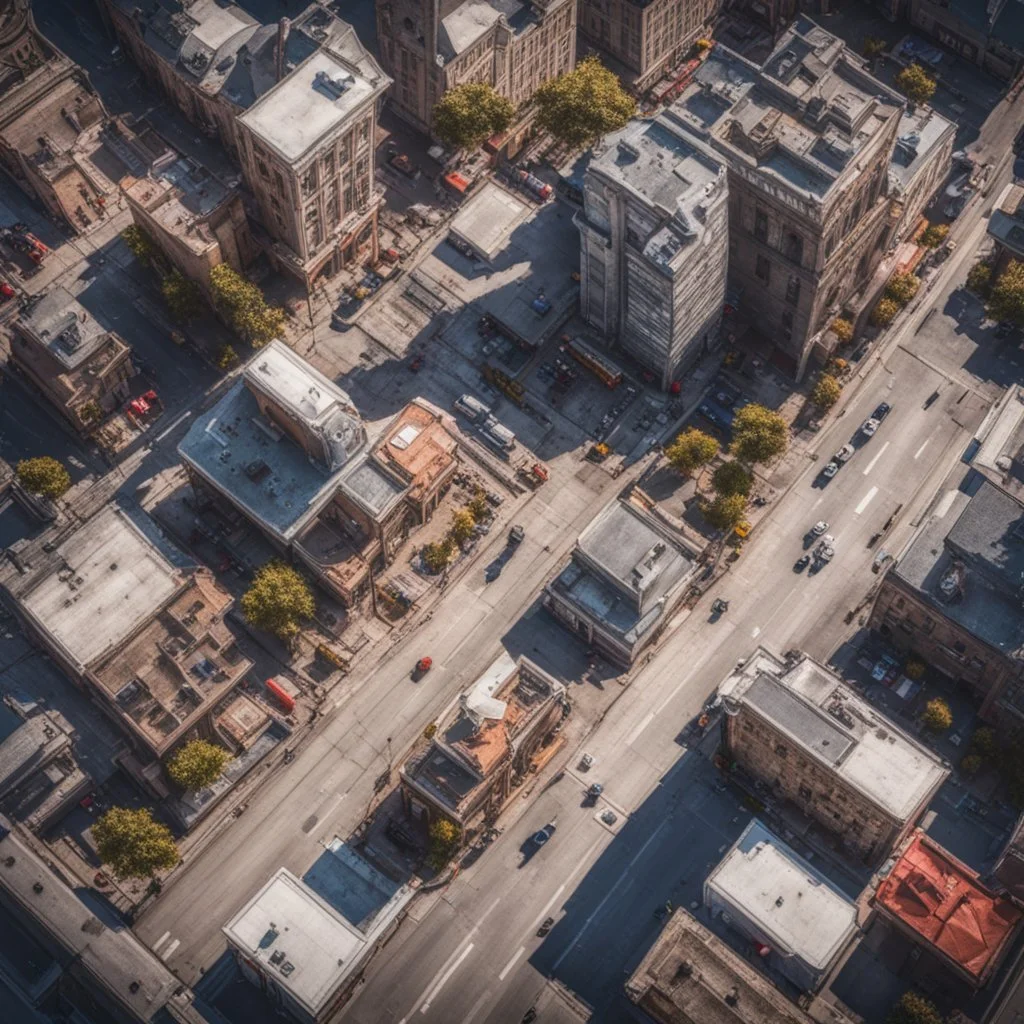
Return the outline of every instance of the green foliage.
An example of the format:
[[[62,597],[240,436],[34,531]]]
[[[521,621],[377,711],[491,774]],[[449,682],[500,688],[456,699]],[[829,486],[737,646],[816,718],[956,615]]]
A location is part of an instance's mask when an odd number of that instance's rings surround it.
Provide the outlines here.
[[[122,238],[133,255],[140,263],[149,264],[158,254],[158,250],[150,237],[142,228],[135,224],[130,224],[122,233]]]
[[[202,314],[204,307],[202,292],[195,282],[186,277],[176,270],[172,270],[161,282],[161,291],[172,318],[179,324],[187,324]]]
[[[90,426],[100,422],[104,417],[104,411],[98,402],[94,400],[87,400],[78,407],[76,411],[78,417],[81,423],[86,426]]]
[[[450,535],[456,543],[462,543],[472,537],[476,525],[476,521],[472,513],[467,507],[453,513]]]
[[[987,727],[980,727],[973,732],[970,741],[970,751],[986,759],[992,758],[998,753],[998,749],[994,730]]]
[[[745,496],[741,494],[718,494],[712,501],[704,503],[702,507],[702,512],[706,520],[713,526],[724,531],[731,531],[743,518],[747,504]]]
[[[871,314],[870,320],[873,325],[880,327],[888,326],[893,320],[899,311],[899,306],[897,302],[890,298],[882,298],[877,304]]]
[[[260,289],[235,271],[227,264],[221,263],[210,271],[210,285],[215,305],[239,336],[258,349],[281,334],[285,318],[284,309],[268,306]]]
[[[909,678],[916,681],[922,679],[925,673],[927,666],[925,662],[917,658],[909,658],[904,667],[904,674]]]
[[[949,226],[945,224],[931,224],[923,233],[920,240],[921,244],[929,248],[936,248],[944,242],[949,232]]]
[[[61,462],[48,455],[19,461],[16,467],[16,475],[19,482],[30,493],[51,499],[60,498],[71,486],[70,476]]]
[[[843,318],[838,318],[833,320],[830,326],[833,333],[841,344],[846,344],[852,341],[854,333],[854,325],[849,319]]]
[[[947,703],[941,698],[934,698],[927,702],[922,719],[925,727],[934,732],[945,732],[953,725],[952,713]]]
[[[885,41],[876,37],[869,36],[865,38],[862,48],[862,52],[865,58],[872,60],[884,53],[886,49],[886,45]]]
[[[1024,263],[1012,259],[992,288],[989,296],[987,310],[989,317],[994,320],[1008,322],[1024,327]]]
[[[733,439],[730,451],[744,463],[765,462],[784,453],[788,446],[789,429],[784,417],[760,404],[751,404],[742,408],[736,413],[732,427]]]
[[[992,266],[989,262],[982,260],[974,264],[969,272],[966,281],[967,288],[983,297],[988,297],[992,276]]]
[[[440,573],[449,565],[455,552],[455,544],[450,536],[445,536],[439,541],[425,545],[421,551],[421,555],[424,565],[433,573]]]
[[[447,91],[434,107],[432,126],[434,132],[443,143],[452,147],[474,149],[489,137],[507,129],[512,122],[515,112],[515,106],[487,83],[468,82]]]
[[[229,758],[228,750],[218,744],[195,738],[179,748],[166,765],[167,773],[173,781],[187,791],[193,791],[205,788],[220,777]]]
[[[896,273],[889,280],[886,286],[885,296],[894,301],[901,307],[907,305],[915,296],[920,286],[920,279],[912,273]]]
[[[690,475],[697,469],[711,461],[718,454],[719,445],[715,438],[695,428],[689,428],[679,435],[665,450],[666,457],[671,465],[682,474]]]
[[[423,738],[429,741],[437,734],[437,723],[431,722],[423,729]]]
[[[745,498],[749,495],[752,487],[752,475],[737,461],[726,461],[717,467],[713,474],[712,481],[715,491],[720,495],[739,495]]]
[[[936,82],[918,64],[914,63],[903,69],[895,76],[894,83],[912,104],[923,104],[928,102],[934,94],[936,89]]]
[[[299,631],[301,621],[312,617],[315,611],[314,597],[304,578],[294,569],[281,561],[275,560],[266,564],[256,573],[252,583],[241,599],[241,607],[246,620],[256,628],[273,633],[283,640],[291,640]]]
[[[458,850],[462,837],[461,829],[448,819],[439,818],[430,825],[430,849],[428,855],[428,863],[438,872],[444,868]]]
[[[483,489],[477,489],[472,497],[466,506],[476,522],[480,523],[490,518],[492,514],[490,505],[487,500],[486,493]]]
[[[942,1016],[937,1009],[929,1000],[918,994],[908,990],[893,1007],[886,1019],[886,1024],[944,1024]]]
[[[713,45],[713,40],[706,38],[698,38],[694,44],[695,48],[698,53],[703,53],[711,49]]]
[[[981,756],[973,753],[969,753],[963,757],[960,763],[960,770],[965,775],[971,777],[977,774],[983,766],[984,762]]]
[[[817,380],[811,394],[811,398],[815,405],[823,409],[828,409],[835,405],[841,396],[842,386],[839,380],[833,375],[826,373],[821,373]]]
[[[236,351],[233,346],[229,344],[225,344],[219,351],[216,359],[216,363],[219,369],[226,371],[230,370],[240,361]]]
[[[544,84],[534,93],[534,102],[538,110],[537,123],[544,130],[549,132],[559,141],[573,149],[592,143],[607,133],[624,127],[636,111],[635,102],[622,88],[617,76],[603,66],[596,57],[588,57],[578,63],[574,70]]]
[[[176,844],[169,829],[164,825],[155,821],[148,809],[136,810],[115,806],[105,813],[92,828],[92,835],[101,859],[119,877],[145,878],[152,877],[159,871],[173,868],[180,859]]]

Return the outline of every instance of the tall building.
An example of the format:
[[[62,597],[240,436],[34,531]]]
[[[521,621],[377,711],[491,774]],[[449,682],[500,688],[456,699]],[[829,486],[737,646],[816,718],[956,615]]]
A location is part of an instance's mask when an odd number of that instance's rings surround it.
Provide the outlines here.
[[[636,120],[604,140],[596,151],[585,178],[583,212],[575,218],[581,234],[581,313],[588,323],[656,375],[664,389],[716,342],[725,299],[728,262],[728,191],[725,167],[672,118],[663,114],[653,120]]]
[[[466,82],[487,82],[518,107],[528,101],[539,86],[575,67],[577,6],[575,0],[376,0],[379,51],[382,65],[394,81],[391,96],[394,111],[421,130],[429,131],[434,106],[447,90]]]
[[[686,54],[697,40],[707,34],[722,5],[721,0],[579,0],[578,27],[584,39],[616,60],[627,70],[626,81],[637,93],[642,93]]]

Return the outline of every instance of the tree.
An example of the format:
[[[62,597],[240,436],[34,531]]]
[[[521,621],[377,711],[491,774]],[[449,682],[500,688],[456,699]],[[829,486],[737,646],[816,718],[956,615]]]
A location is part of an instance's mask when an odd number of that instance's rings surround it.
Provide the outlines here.
[[[1019,325],[1024,325],[1024,263],[1012,259],[1006,269],[997,280],[989,296],[987,312],[991,320],[1006,321]]]
[[[966,282],[967,288],[984,297],[988,296],[991,283],[992,271],[992,265],[983,260],[974,264],[968,274]]]
[[[304,578],[294,569],[281,561],[275,560],[266,564],[256,573],[252,583],[241,599],[241,607],[247,622],[259,629],[273,633],[283,640],[290,640],[299,632],[301,620],[311,618],[315,611],[314,597]]]
[[[689,475],[715,458],[719,450],[719,445],[715,438],[695,428],[689,428],[678,436],[675,441],[666,447],[665,454],[670,464],[682,474]]]
[[[923,104],[928,102],[934,94],[936,89],[936,82],[918,64],[914,63],[905,68],[895,76],[894,83],[899,90],[904,93],[911,104]]]
[[[980,755],[973,753],[969,753],[963,757],[960,763],[960,769],[963,774],[971,777],[977,774],[983,766],[983,759]]]
[[[218,744],[195,738],[182,746],[167,763],[167,773],[173,781],[187,791],[193,791],[205,788],[220,777],[229,758],[228,750]]]
[[[515,106],[487,83],[468,82],[447,91],[434,107],[432,125],[434,132],[443,143],[455,148],[474,149],[489,137],[508,128],[515,115]]]
[[[154,820],[149,810],[114,807],[105,813],[92,828],[92,833],[100,858],[118,877],[151,878],[159,871],[173,868],[180,859],[177,847],[170,831],[166,826]]]
[[[867,36],[864,41],[862,51],[865,58],[872,60],[884,53],[886,49],[886,45],[885,41],[876,37]]]
[[[942,698],[934,698],[926,703],[922,721],[927,729],[934,732],[945,732],[953,725],[952,713],[947,703]]]
[[[218,353],[216,360],[218,368],[224,371],[230,370],[240,361],[236,351],[233,346],[229,344],[225,344],[221,348]]]
[[[78,417],[81,423],[85,426],[91,426],[101,421],[104,417],[104,411],[98,402],[93,399],[89,399],[81,404],[76,411]]]
[[[906,661],[903,671],[906,676],[912,680],[916,681],[922,679],[927,669],[926,663],[918,658],[912,657]]]
[[[606,133],[623,128],[636,111],[635,101],[622,89],[618,78],[595,57],[588,57],[577,64],[574,70],[545,83],[534,94],[538,125],[568,147],[575,149],[594,142]]]
[[[905,306],[915,297],[920,285],[920,279],[912,273],[896,273],[889,280],[886,286],[885,296],[894,301],[900,306]]]
[[[71,487],[71,477],[61,462],[48,455],[19,461],[16,467],[16,475],[19,482],[30,493],[54,500],[64,494]]]
[[[186,324],[200,316],[204,308],[202,293],[196,283],[183,275],[178,270],[173,270],[161,281],[161,292],[172,317],[177,323]]]
[[[133,255],[140,263],[149,264],[158,254],[158,250],[150,237],[142,228],[135,224],[130,224],[122,233],[122,238]]]
[[[221,263],[210,271],[210,283],[214,304],[240,336],[255,347],[261,347],[281,334],[286,314],[282,308],[268,306],[260,289],[235,271],[227,264]]]
[[[439,818],[432,823],[429,830],[430,838],[430,849],[428,855],[428,861],[433,868],[438,871],[442,870],[452,858],[460,845],[462,837],[461,829],[454,823],[447,819]]]
[[[467,505],[468,509],[477,523],[481,522],[491,517],[492,513],[491,508],[484,490],[478,488]]]
[[[472,513],[467,507],[456,511],[453,515],[450,533],[455,542],[461,544],[472,537],[475,529],[476,521]]]
[[[920,240],[921,244],[929,248],[936,248],[944,242],[949,232],[949,226],[945,224],[931,224],[923,233]]]
[[[744,463],[765,462],[785,452],[788,445],[789,429],[785,419],[777,413],[759,404],[750,404],[740,409],[736,414],[732,426],[733,440],[730,451]]]
[[[992,758],[998,751],[996,743],[994,730],[987,727],[979,727],[972,735],[970,741],[970,750],[984,759]]]
[[[738,495],[746,498],[750,493],[753,481],[751,475],[738,461],[726,461],[717,467],[713,474],[712,480],[713,486],[719,496]]]
[[[450,536],[446,536],[437,542],[426,544],[421,551],[422,561],[429,571],[433,573],[440,573],[448,566],[455,552],[455,545]]]
[[[934,1005],[924,997],[908,990],[893,1007],[886,1019],[886,1024],[943,1024],[942,1016]]]
[[[854,332],[854,325],[849,319],[843,318],[838,318],[833,320],[830,326],[838,341],[842,344],[846,344],[853,340]]]
[[[811,398],[815,405],[823,409],[828,409],[835,405],[841,395],[842,385],[836,377],[826,372],[819,375],[811,394]]]
[[[876,305],[871,314],[870,319],[872,324],[879,327],[884,327],[889,325],[893,320],[899,311],[899,304],[890,298],[883,298]]]
[[[725,531],[730,531],[742,520],[745,513],[747,504],[745,496],[741,494],[719,494],[711,501],[705,503],[702,507],[702,512],[706,520],[715,528]]]

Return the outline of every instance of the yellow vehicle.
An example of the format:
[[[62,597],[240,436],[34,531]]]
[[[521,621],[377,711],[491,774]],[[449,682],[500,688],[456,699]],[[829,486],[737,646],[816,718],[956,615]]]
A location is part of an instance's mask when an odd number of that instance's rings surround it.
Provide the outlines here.
[[[734,527],[734,533],[741,538],[746,538],[749,534],[752,526],[746,521],[742,521]]]

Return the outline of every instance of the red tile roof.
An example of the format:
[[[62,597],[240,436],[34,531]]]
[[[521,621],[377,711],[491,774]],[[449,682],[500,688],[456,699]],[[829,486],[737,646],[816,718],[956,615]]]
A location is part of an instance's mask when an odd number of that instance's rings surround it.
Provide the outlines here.
[[[1009,900],[998,896],[981,885],[976,874],[918,831],[909,843],[887,877],[880,883],[875,898],[877,904],[968,975],[980,982],[993,970],[1023,915]]]

